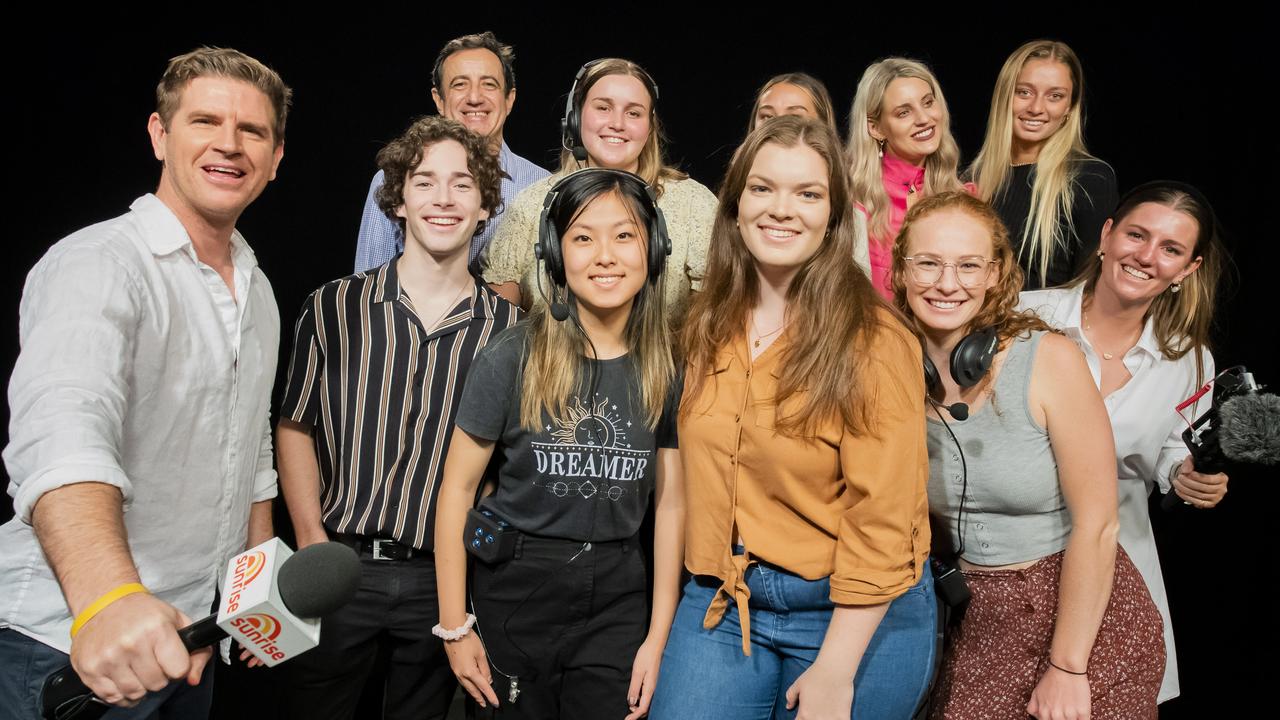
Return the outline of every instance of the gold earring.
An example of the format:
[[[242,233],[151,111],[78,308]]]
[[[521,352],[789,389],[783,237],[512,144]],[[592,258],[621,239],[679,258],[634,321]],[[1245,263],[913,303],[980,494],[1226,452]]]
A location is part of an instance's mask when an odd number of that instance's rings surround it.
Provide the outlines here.
[[[1105,256],[1105,253],[1101,250],[1099,249],[1096,253],[1098,258],[1102,260]]]

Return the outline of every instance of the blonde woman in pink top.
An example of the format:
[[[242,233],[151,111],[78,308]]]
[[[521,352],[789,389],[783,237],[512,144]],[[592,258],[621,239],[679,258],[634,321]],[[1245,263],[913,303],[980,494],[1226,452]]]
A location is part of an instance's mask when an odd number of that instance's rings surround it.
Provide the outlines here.
[[[891,56],[871,64],[860,78],[850,116],[850,129],[847,152],[851,167],[851,191],[866,221],[866,236],[859,240],[865,248],[855,248],[855,257],[869,255],[870,275],[876,290],[887,299],[892,300],[889,272],[892,262],[892,249],[905,214],[917,199],[941,192],[964,189],[974,193],[973,185],[960,182],[957,172],[960,153],[950,129],[949,112],[938,81],[929,68],[919,61]]]

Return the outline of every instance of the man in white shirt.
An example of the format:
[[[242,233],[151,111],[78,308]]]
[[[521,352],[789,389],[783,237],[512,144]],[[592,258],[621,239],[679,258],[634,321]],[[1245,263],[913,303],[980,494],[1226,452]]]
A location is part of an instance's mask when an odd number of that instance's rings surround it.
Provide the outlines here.
[[[4,453],[16,515],[0,532],[0,706],[14,718],[37,718],[40,684],[69,658],[82,680],[105,702],[136,706],[128,716],[147,717],[163,707],[172,716],[206,717],[212,690],[205,671],[209,651],[188,654],[175,630],[210,612],[220,572],[231,555],[272,535],[270,504],[276,493],[268,419],[278,349],[279,319],[271,288],[234,224],[274,176],[283,155],[283,136],[290,92],[276,72],[236,50],[203,48],[172,59],[157,89],[157,109],[147,127],[162,172],[157,191],[139,198],[125,215],[78,231],[52,247],[29,274],[20,306],[21,351],[10,382],[11,440]]]

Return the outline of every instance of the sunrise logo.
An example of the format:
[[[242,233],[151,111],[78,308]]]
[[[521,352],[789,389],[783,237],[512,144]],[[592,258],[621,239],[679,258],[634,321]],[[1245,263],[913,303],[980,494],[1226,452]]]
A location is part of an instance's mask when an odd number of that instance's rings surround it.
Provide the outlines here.
[[[241,643],[247,647],[256,648],[276,660],[285,660],[285,654],[274,642],[281,632],[281,623],[273,616],[261,613],[255,613],[231,620],[231,624],[239,636]]]
[[[278,620],[270,615],[262,614],[252,614],[241,618],[242,623],[251,627],[268,640],[275,640],[279,635],[281,630],[281,626]]]
[[[261,572],[266,562],[266,557],[264,553],[260,551],[254,551],[247,555],[246,562],[245,576],[239,587],[247,587]]]
[[[266,555],[261,551],[253,551],[242,555],[238,557],[233,571],[227,599],[227,613],[233,613],[238,611],[241,592],[253,582],[262,571],[266,564]]]

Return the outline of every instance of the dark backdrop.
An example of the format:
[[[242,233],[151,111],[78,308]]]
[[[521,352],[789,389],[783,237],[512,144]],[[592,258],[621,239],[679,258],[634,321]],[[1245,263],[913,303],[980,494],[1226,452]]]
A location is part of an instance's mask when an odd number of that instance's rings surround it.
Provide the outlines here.
[[[133,198],[154,188],[158,173],[145,132],[154,86],[168,58],[202,43],[237,47],[276,67],[296,92],[281,172],[239,223],[275,288],[287,343],[301,301],[318,284],[351,271],[359,217],[379,146],[400,132],[413,116],[434,111],[429,96],[429,69],[440,44],[453,36],[489,28],[517,48],[518,98],[505,135],[514,151],[549,167],[555,162],[562,97],[581,62],[607,55],[627,56],[648,68],[661,86],[660,113],[669,136],[668,157],[714,190],[746,124],[755,88],[773,73],[803,69],[827,81],[841,115],[846,115],[858,77],[867,63],[886,54],[907,54],[927,61],[940,76],[966,163],[980,145],[994,78],[1007,53],[1026,39],[1046,35],[1070,42],[1085,62],[1088,147],[1115,167],[1122,191],[1142,181],[1168,176],[1196,184],[1211,198],[1229,234],[1238,281],[1220,305],[1215,336],[1218,367],[1246,362],[1264,382],[1280,383],[1278,363],[1261,349],[1274,343],[1276,326],[1271,305],[1276,249],[1262,218],[1276,198],[1272,169],[1278,153],[1273,83],[1278,67],[1254,18],[1175,21],[1154,13],[1090,24],[1056,18],[1018,19],[997,8],[939,17],[924,6],[882,4],[868,13],[862,28],[796,5],[796,20],[773,8],[700,9],[694,18],[628,4],[599,4],[576,14],[523,11],[432,15],[428,6],[329,15],[317,6],[290,12],[225,4],[191,16],[68,21],[66,16],[11,25],[5,48],[9,252],[0,288],[0,367],[7,374],[17,352],[16,309],[25,273],[49,245],[75,229],[122,213]],[[1272,494],[1262,474],[1233,478],[1230,494],[1216,511],[1155,518],[1177,633],[1184,698],[1164,706],[1164,718],[1216,715],[1261,693],[1263,661],[1273,650],[1263,531]],[[222,673],[218,707],[224,716],[265,714],[272,703],[271,675]]]

